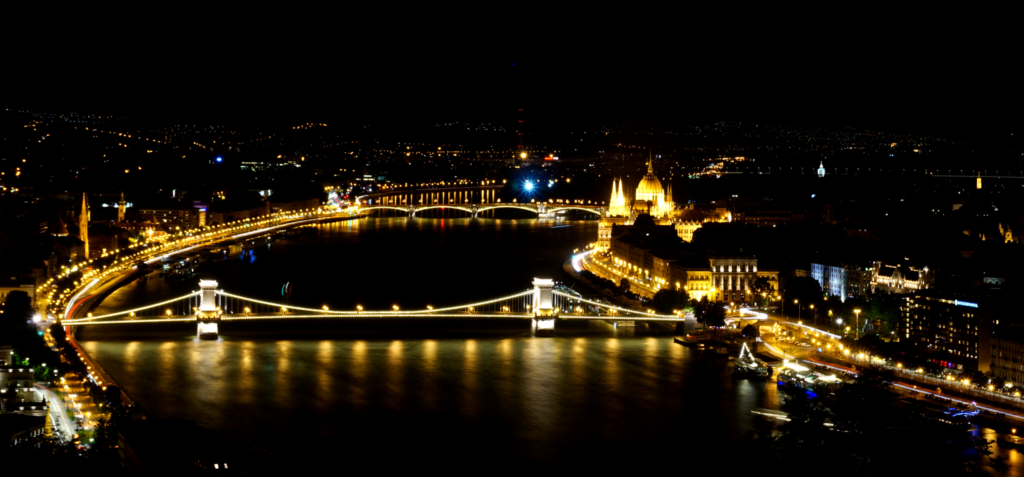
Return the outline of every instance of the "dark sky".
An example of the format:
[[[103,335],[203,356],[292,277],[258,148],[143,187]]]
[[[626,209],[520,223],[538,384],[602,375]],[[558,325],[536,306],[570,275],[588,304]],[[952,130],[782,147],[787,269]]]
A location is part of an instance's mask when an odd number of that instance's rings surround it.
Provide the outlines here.
[[[526,107],[534,121],[557,125],[601,122],[666,126],[721,119],[806,125],[849,125],[939,135],[969,135],[1013,131],[1021,124],[1020,68],[1022,43],[1010,11],[944,11],[840,10],[828,5],[806,9],[748,11],[739,5],[699,6],[683,4],[662,10],[629,11],[626,5],[595,13],[593,5],[574,11],[531,10],[510,4],[477,11],[460,9],[409,11],[395,4],[376,12],[345,7],[305,11],[180,9],[175,3],[141,9],[57,11],[32,10],[9,16],[4,35],[7,46],[4,105],[119,112],[161,120],[202,122],[327,121],[359,123],[417,123],[449,120],[510,122],[516,108]]]

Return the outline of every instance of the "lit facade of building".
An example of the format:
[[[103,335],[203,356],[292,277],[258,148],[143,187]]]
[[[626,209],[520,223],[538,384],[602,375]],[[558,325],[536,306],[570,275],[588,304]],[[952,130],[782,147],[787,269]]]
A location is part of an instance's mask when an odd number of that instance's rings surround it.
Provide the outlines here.
[[[908,293],[927,289],[933,281],[933,276],[928,267],[918,268],[914,267],[887,265],[879,261],[875,261],[872,268],[871,289],[887,291],[895,293]]]
[[[914,293],[906,297],[905,303],[901,308],[901,316],[897,332],[900,340],[910,342],[915,346],[933,354],[931,361],[940,366],[952,369],[972,369],[984,372],[989,370],[992,358],[991,349],[992,321],[991,316],[976,299],[926,291]]]
[[[613,179],[613,186],[608,208],[606,214],[607,217],[629,217],[629,208],[626,202],[623,187],[622,179]]]
[[[78,220],[79,224],[79,238],[83,243],[83,253],[86,258],[89,258],[88,226],[90,219],[90,210],[87,199],[86,194],[83,192],[82,205]]]
[[[611,248],[612,229],[616,226],[631,225],[638,215],[649,215],[659,225],[670,225],[674,227],[678,236],[685,241],[691,242],[694,234],[705,222],[731,222],[731,215],[726,208],[718,208],[710,212],[698,211],[692,203],[678,210],[673,199],[671,183],[665,189],[653,171],[653,162],[648,162],[648,171],[638,185],[632,200],[627,200],[623,179],[614,179],[608,209],[598,228],[598,239],[595,247],[605,252]]]
[[[752,255],[732,256],[712,256],[681,243],[673,225],[658,225],[650,216],[640,216],[634,225],[617,225],[612,228],[607,260],[598,266],[589,268],[593,272],[618,283],[624,278],[629,281],[634,292],[650,297],[662,289],[669,288],[687,292],[691,299],[699,300],[705,297],[713,301],[742,303],[752,301],[753,285],[758,278],[766,278],[773,290],[778,290],[778,270],[759,270],[757,257]]]
[[[1006,339],[995,336],[990,338],[991,356],[990,371],[993,377],[1012,381],[1015,386],[1024,386],[1024,340],[1019,339]]]
[[[654,173],[653,166],[653,160],[648,163],[648,173],[643,177],[638,185],[635,196],[635,202],[647,202],[647,214],[655,218],[663,218],[668,217],[674,212],[675,208],[673,200],[671,196],[671,184],[666,192],[663,188],[661,182]]]
[[[819,263],[811,263],[811,275],[821,286],[823,291],[832,296],[838,296],[844,302],[847,297],[862,297],[870,292],[871,279],[873,272],[873,268],[842,264],[843,265],[835,265]]]
[[[168,233],[173,233],[174,231],[192,229],[200,226],[200,212],[194,208],[166,208],[162,209],[143,209],[139,210],[140,214],[152,216],[157,222],[164,226]],[[205,210],[203,213],[203,219],[205,222]]]

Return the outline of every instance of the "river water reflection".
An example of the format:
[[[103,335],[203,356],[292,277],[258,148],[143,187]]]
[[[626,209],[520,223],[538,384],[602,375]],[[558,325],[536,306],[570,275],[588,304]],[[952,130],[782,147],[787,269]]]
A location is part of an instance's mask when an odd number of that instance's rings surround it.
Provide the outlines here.
[[[438,462],[493,465],[498,470],[607,468],[645,463],[668,471],[674,459],[732,456],[738,439],[752,426],[752,409],[778,406],[775,384],[733,378],[726,360],[674,344],[668,334],[653,329],[617,330],[604,322],[559,324],[558,337],[534,338],[526,321],[499,320],[483,322],[396,324],[352,328],[342,323],[224,324],[218,341],[196,341],[193,328],[185,324],[89,328],[81,337],[83,345],[152,417],[193,419],[203,426],[227,432],[234,441],[295,453],[310,465],[343,458],[377,459],[395,468]],[[204,264],[200,276],[217,280],[232,293],[314,306],[351,307],[358,303],[383,306],[451,305],[526,289],[534,276],[570,281],[560,268],[567,254],[596,238],[596,222],[554,223],[535,221],[371,219],[322,227],[318,239],[301,243],[277,242],[249,257],[232,256]],[[105,300],[97,312],[167,299],[195,288],[195,277],[184,283],[153,278],[128,285]],[[295,284],[292,296],[280,294],[284,282]]]

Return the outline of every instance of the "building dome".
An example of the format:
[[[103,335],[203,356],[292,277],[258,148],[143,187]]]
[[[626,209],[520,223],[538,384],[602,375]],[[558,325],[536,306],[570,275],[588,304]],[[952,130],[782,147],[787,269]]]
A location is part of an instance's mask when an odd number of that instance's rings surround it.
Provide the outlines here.
[[[653,171],[653,164],[652,162],[648,164],[648,172],[640,182],[637,188],[636,195],[637,200],[649,200],[654,201],[656,197],[663,197],[664,193],[661,183]]]
[[[644,200],[651,200],[647,197],[655,197],[663,194],[663,189],[661,184],[657,177],[649,173],[641,180],[637,188],[637,198],[644,197]]]

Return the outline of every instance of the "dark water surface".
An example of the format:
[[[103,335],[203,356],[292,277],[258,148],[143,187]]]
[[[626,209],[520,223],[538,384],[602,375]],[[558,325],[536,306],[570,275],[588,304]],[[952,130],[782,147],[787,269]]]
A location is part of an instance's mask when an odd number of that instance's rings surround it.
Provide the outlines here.
[[[653,329],[617,330],[604,322],[560,324],[557,338],[533,338],[526,320],[449,322],[274,322],[222,324],[220,341],[196,341],[194,325],[178,324],[87,328],[81,336],[83,345],[152,417],[193,419],[203,426],[227,432],[232,440],[294,455],[296,466],[322,467],[324,462],[379,462],[384,470],[471,467],[482,473],[521,470],[536,472],[649,467],[671,472],[681,459],[706,461],[735,454],[735,441],[751,427],[753,409],[778,406],[775,384],[731,378],[727,362],[672,343],[670,335]],[[357,303],[369,309],[455,305],[529,289],[533,276],[572,281],[560,268],[570,252],[596,239],[597,222],[382,218],[325,225],[316,239],[275,241],[248,258],[235,255],[203,264],[199,276],[187,279],[137,281],[110,295],[95,312],[100,313],[164,300],[196,289],[198,277],[217,279],[224,290],[242,295],[309,306],[353,309]],[[293,284],[291,297],[280,295],[285,282]]]

